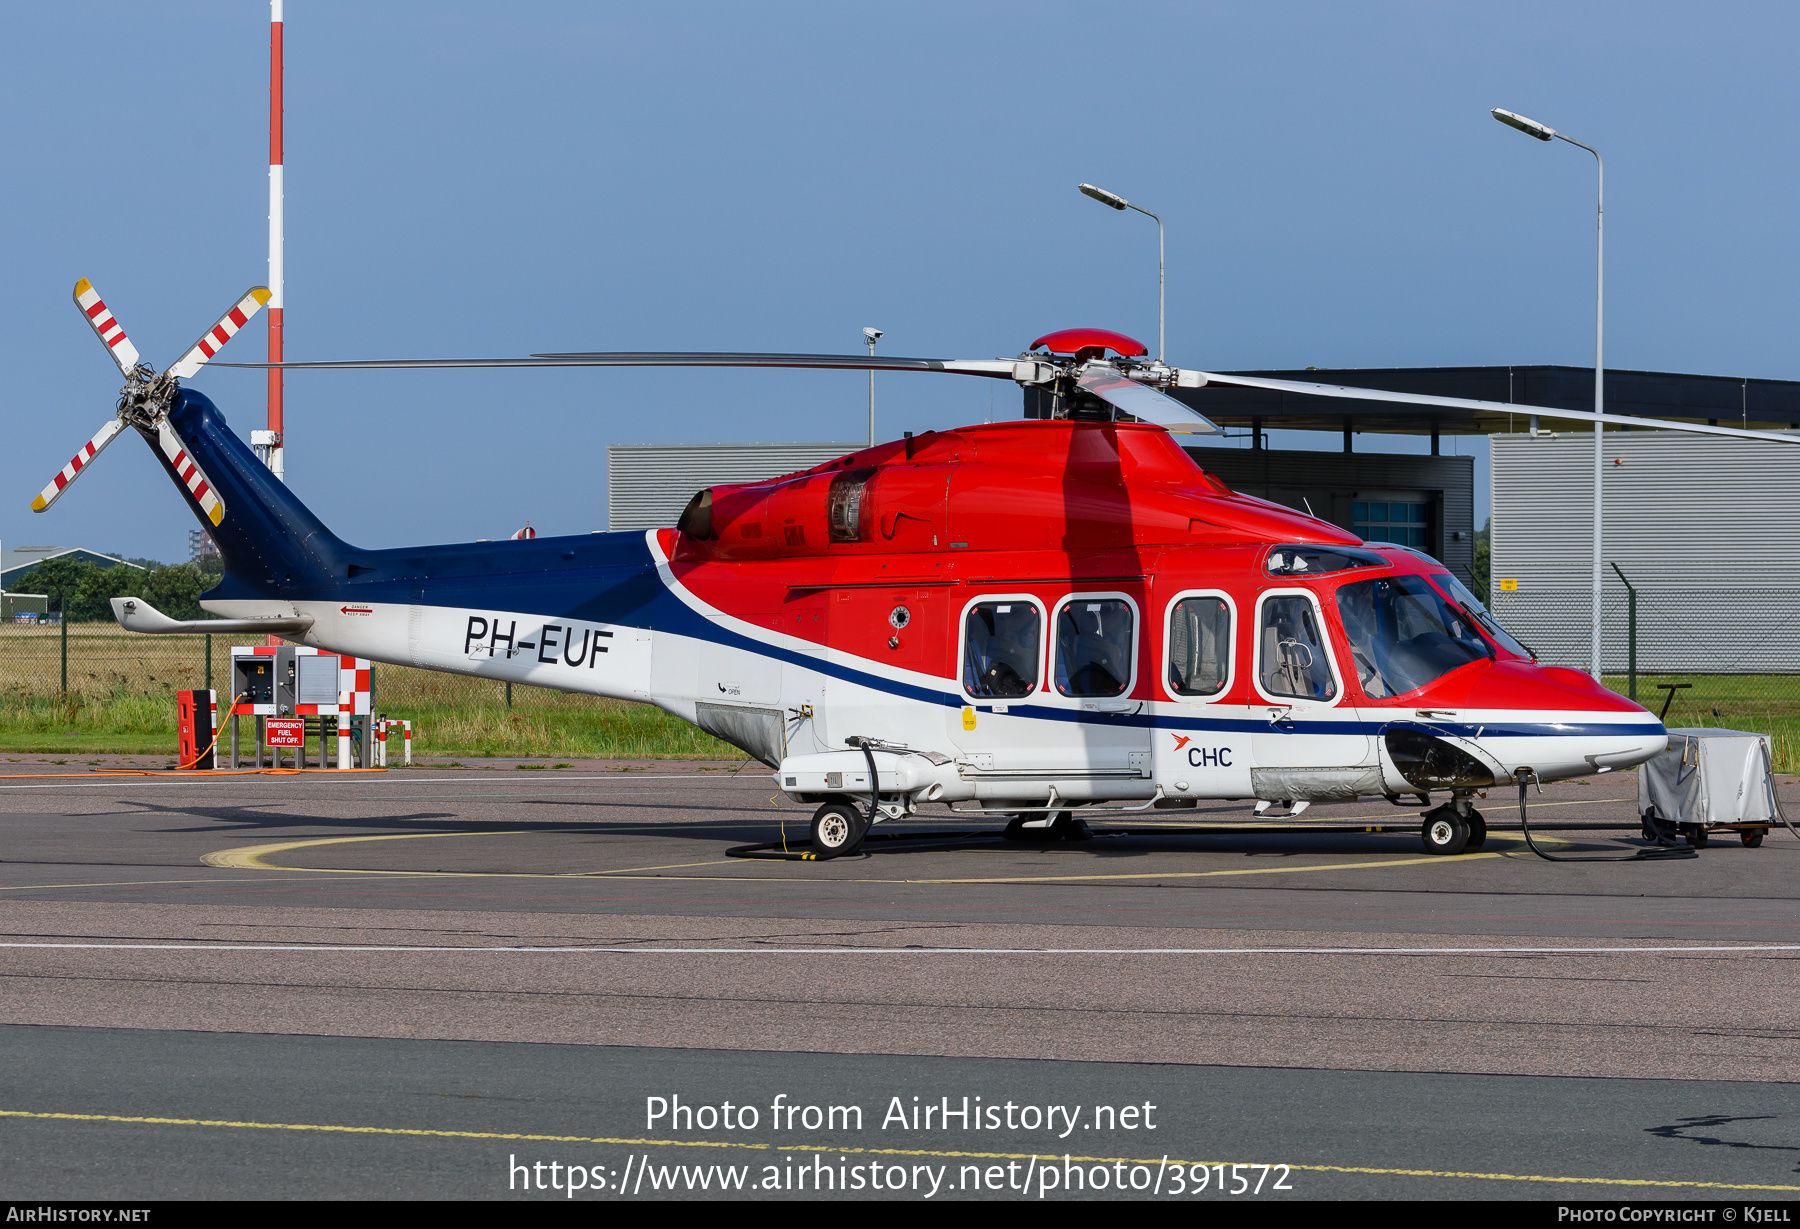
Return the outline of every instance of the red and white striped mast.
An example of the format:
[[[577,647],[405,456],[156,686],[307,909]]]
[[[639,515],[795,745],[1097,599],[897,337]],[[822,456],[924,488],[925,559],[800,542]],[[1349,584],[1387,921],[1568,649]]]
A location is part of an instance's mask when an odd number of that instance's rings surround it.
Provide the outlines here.
[[[271,0],[269,204],[268,309],[268,362],[283,362],[284,288],[283,139],[283,0]],[[277,479],[284,480],[283,370],[272,368],[268,373],[267,430],[266,462]]]

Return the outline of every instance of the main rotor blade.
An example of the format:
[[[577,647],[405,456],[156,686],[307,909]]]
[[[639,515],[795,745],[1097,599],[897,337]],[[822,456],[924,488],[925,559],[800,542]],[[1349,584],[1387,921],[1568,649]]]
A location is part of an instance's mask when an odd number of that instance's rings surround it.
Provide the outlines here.
[[[368,369],[588,367],[690,367],[793,368],[938,372],[1012,379],[1014,360],[947,360],[849,355],[685,352],[595,352],[591,353],[539,354],[524,358],[365,360],[271,363],[215,363],[219,367],[299,369]]]
[[[1142,421],[1189,433],[1222,434],[1221,429],[1199,412],[1155,389],[1127,378],[1109,364],[1090,364],[1077,381],[1077,387]]]
[[[140,360],[140,355],[87,278],[81,278],[75,285],[73,293],[74,301],[123,373],[128,376],[134,371]]]
[[[228,342],[243,325],[272,297],[269,288],[254,286],[207,330],[200,338],[166,373],[180,379],[189,378]]]
[[[187,451],[165,416],[157,424],[159,445],[175,471],[212,525],[217,526],[221,523],[225,510],[223,503],[196,462]]]
[[[1210,384],[1220,384],[1334,398],[1394,402],[1499,413],[1532,415],[1590,422],[1596,421],[1643,428],[1682,431],[1800,445],[1800,436],[1623,415],[1606,414],[1521,404],[1393,392],[1372,389],[1203,372],[1201,376]]]
[[[74,480],[124,428],[124,424],[116,418],[108,421],[53,479],[33,501],[31,507],[34,512],[43,512],[53,504]],[[131,351],[135,367],[135,351]]]

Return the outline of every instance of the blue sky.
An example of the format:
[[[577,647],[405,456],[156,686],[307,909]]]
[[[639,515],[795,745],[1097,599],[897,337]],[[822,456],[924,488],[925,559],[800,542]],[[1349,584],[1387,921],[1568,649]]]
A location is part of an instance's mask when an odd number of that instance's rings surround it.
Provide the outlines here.
[[[1074,184],[1093,180],[1163,213],[1168,229],[1170,361],[1215,368],[1592,362],[1593,159],[1563,143],[1544,146],[1493,122],[1487,109],[1508,106],[1599,146],[1608,159],[1608,366],[1797,379],[1793,124],[1800,88],[1790,63],[1800,10],[1781,4],[849,4],[349,3],[288,0],[287,342],[290,359],[511,354],[570,349],[853,350],[865,324],[885,328],[884,353],[975,358],[1015,353],[1043,331],[1091,323],[1155,339],[1155,226],[1080,197]],[[0,536],[9,545],[64,543],[179,559],[193,521],[140,442],[126,437],[49,514],[30,514],[29,498],[109,414],[119,379],[68,300],[76,277],[91,277],[146,356],[162,367],[266,268],[267,4],[96,1],[0,10],[4,247],[0,300],[8,446],[0,451]],[[289,481],[343,536],[370,546],[502,536],[528,520],[549,534],[604,527],[604,446],[619,443],[858,439],[865,414],[863,376],[846,373],[578,371],[294,374],[288,380]],[[997,382],[892,374],[879,379],[879,424],[887,436],[1018,413],[1017,392]],[[261,376],[215,369],[195,378],[242,433],[263,423]],[[253,328],[224,357],[261,358]]]

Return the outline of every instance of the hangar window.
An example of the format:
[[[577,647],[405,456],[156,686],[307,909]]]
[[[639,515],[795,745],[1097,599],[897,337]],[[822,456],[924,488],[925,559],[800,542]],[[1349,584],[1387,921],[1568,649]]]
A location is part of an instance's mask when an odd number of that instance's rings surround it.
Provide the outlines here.
[[[1428,549],[1428,507],[1424,502],[1394,501],[1381,502],[1353,501],[1353,529],[1367,542],[1389,542],[1422,550]]]
[[[1132,683],[1134,616],[1132,605],[1119,598],[1076,598],[1066,601],[1057,615],[1056,689],[1063,695],[1073,697],[1115,697],[1123,694]]]
[[[1041,618],[1038,608],[1026,600],[981,601],[970,608],[965,618],[963,681],[968,695],[979,698],[1019,698],[1031,694],[1037,686],[1040,655]]]
[[[1409,692],[1489,654],[1488,646],[1473,626],[1473,616],[1450,606],[1438,592],[1418,576],[1395,576],[1345,584],[1337,592],[1338,607],[1362,689],[1371,698],[1384,698]]]
[[[1171,612],[1168,637],[1169,653],[1168,686],[1174,694],[1185,696],[1212,696],[1223,690],[1228,680],[1230,661],[1230,611],[1224,599],[1216,597],[1191,597],[1177,602]]]
[[[1323,629],[1316,609],[1308,597],[1283,595],[1267,598],[1261,611],[1259,683],[1266,694],[1316,701],[1331,700],[1338,692],[1330,667]]]

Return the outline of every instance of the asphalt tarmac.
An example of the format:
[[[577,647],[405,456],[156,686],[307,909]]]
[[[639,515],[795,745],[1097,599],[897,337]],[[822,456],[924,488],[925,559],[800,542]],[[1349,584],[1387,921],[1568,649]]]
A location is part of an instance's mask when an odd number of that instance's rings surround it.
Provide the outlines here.
[[[816,1197],[792,1185],[794,1166],[833,1167],[855,1197],[1790,1199],[1800,1190],[1800,1055],[1792,1005],[1800,999],[1800,841],[1780,829],[1754,850],[1721,833],[1694,860],[1552,864],[1524,849],[1510,794],[1483,802],[1492,830],[1483,852],[1444,859],[1423,852],[1414,812],[1378,803],[1311,808],[1303,823],[1410,831],[1196,834],[1187,828],[1251,823],[1244,805],[1090,819],[1096,840],[1035,845],[999,840],[997,824],[938,813],[879,829],[862,856],[825,862],[732,858],[734,846],[804,842],[807,812],[783,802],[760,767],[577,764],[565,769],[423,767],[380,774],[0,777],[0,1179],[24,1199],[256,1197],[620,1198],[709,1197],[743,1165],[744,1197]],[[1551,826],[1635,822],[1635,777],[1623,774],[1550,787],[1530,802],[1541,845],[1555,853],[1631,854],[1636,833]],[[1064,1113],[1057,1126],[897,1127],[884,1114],[963,1098]],[[645,1117],[651,1097],[761,1108],[759,1124],[677,1129]],[[774,1130],[779,1105],[860,1107],[865,1121]],[[547,1166],[524,1190],[507,1157]],[[581,1165],[582,1186],[539,1186]]]

